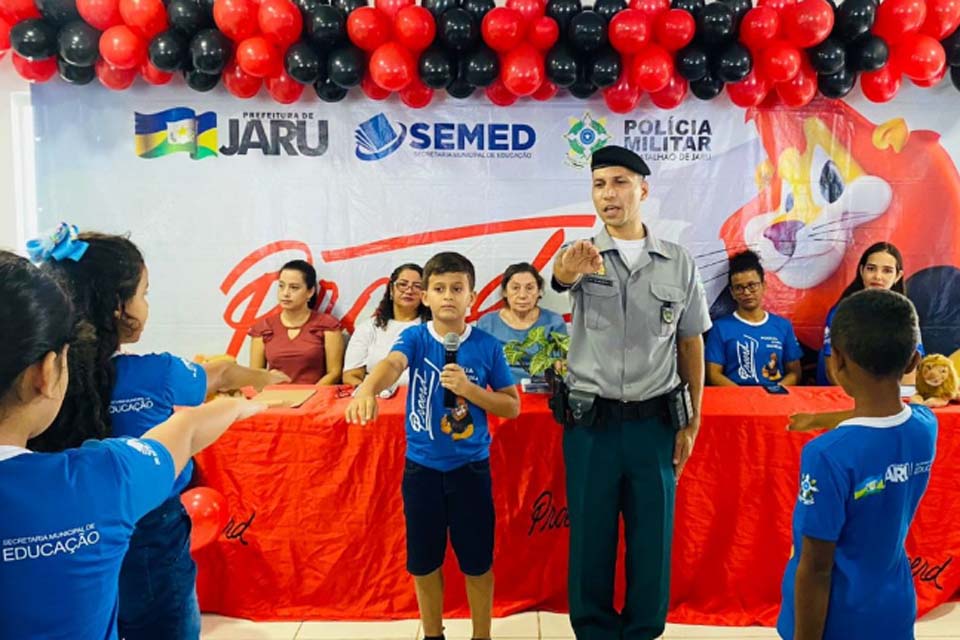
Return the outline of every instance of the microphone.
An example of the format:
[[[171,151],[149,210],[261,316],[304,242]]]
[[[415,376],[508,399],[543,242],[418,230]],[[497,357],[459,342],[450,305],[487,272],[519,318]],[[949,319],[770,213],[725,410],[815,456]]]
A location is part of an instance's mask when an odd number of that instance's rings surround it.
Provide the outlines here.
[[[457,360],[457,354],[460,344],[460,337],[457,333],[451,332],[446,334],[443,341],[445,352],[445,359],[444,364],[456,364]],[[454,408],[456,405],[456,398],[453,392],[448,389],[444,389],[444,408]]]

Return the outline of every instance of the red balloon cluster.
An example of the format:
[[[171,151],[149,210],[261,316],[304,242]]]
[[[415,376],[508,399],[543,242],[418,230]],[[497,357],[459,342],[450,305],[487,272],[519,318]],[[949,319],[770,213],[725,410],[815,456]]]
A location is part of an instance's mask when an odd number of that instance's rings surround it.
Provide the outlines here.
[[[141,69],[145,68],[148,79],[159,81],[162,77],[152,73],[147,65],[147,49],[150,39],[168,27],[168,20],[165,6],[162,0],[77,0],[77,8],[82,18],[92,26],[103,31],[99,40],[100,59],[95,66],[96,77],[105,86],[113,90],[125,90],[131,86]]]
[[[559,27],[554,19],[545,15],[546,9],[546,0],[507,0],[506,6],[493,8],[483,18],[481,25],[481,35],[485,44],[500,56],[500,76],[484,90],[489,100],[499,106],[510,106],[520,97],[532,97],[538,100],[547,100],[556,95],[558,88],[546,78],[544,55],[559,39]]]

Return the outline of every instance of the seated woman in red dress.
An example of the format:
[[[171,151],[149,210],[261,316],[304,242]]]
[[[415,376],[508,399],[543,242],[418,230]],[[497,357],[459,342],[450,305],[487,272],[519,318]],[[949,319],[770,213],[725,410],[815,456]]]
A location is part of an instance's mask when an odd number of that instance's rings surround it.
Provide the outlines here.
[[[339,321],[332,316],[315,310],[318,294],[316,271],[313,266],[302,260],[294,260],[281,267],[278,279],[278,298],[281,312],[263,318],[252,327],[249,334],[252,338],[250,364],[254,368],[267,368],[281,371],[290,377],[292,384],[334,385],[340,382],[343,366],[344,340]]]

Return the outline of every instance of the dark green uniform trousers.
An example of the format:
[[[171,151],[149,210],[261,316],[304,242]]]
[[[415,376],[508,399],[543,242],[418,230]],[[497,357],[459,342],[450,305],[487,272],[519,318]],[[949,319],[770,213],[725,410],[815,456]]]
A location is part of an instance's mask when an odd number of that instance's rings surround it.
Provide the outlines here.
[[[577,640],[650,640],[659,637],[664,631],[669,599],[669,578],[676,481],[672,461],[676,433],[665,418],[655,417],[620,422],[599,417],[593,427],[566,427],[563,444],[570,520],[569,603],[571,621]],[[613,605],[619,519],[622,512],[625,526],[627,591],[624,609],[619,615]]]

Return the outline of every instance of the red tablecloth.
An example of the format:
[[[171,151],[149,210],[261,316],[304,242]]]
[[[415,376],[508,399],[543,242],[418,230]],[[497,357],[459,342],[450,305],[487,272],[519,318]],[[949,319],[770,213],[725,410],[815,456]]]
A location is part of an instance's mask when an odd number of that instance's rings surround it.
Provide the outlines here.
[[[197,553],[199,598],[204,611],[254,619],[377,619],[418,617],[412,582],[405,570],[405,544],[400,485],[404,460],[403,397],[381,402],[381,418],[366,427],[348,426],[342,418],[347,399],[336,399],[336,389],[325,389],[299,410],[274,410],[237,425],[199,457],[199,482],[223,492],[232,518],[220,539]],[[785,432],[786,416],[793,412],[836,410],[853,406],[839,389],[795,388],[786,396],[772,396],[760,389],[708,389],[705,397],[703,427],[692,458],[679,484],[673,557],[671,621],[715,625],[773,624],[778,610],[781,578],[790,550],[790,520],[797,493],[799,452],[810,436]],[[544,396],[524,395],[522,415],[514,420],[493,420],[492,466],[497,513],[495,615],[502,616],[529,609],[565,612],[568,529],[560,429],[551,419]],[[960,408],[939,410],[940,428],[937,456],[929,486],[908,539],[908,554],[914,560],[920,615],[949,599],[960,587]],[[447,615],[468,616],[465,594],[451,551],[447,558]]]

